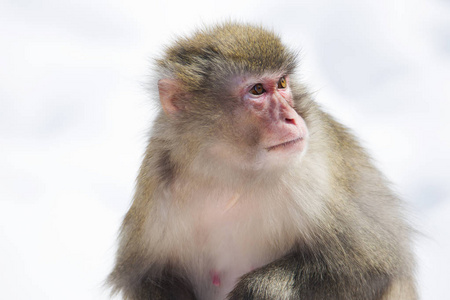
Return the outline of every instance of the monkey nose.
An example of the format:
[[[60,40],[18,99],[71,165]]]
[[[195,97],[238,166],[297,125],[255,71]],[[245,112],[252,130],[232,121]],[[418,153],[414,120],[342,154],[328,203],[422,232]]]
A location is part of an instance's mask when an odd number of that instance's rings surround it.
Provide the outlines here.
[[[293,118],[285,118],[285,123],[295,125],[297,125],[297,123],[295,119]]]

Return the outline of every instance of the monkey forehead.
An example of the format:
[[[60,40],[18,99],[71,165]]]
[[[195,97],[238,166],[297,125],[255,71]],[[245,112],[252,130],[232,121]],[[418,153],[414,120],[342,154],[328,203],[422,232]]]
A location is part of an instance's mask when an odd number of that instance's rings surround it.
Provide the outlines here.
[[[270,71],[274,72],[280,70],[284,73],[292,73],[296,64],[296,56],[283,45],[279,37],[271,31],[266,30],[261,27],[232,23],[228,23],[199,31],[189,38],[181,38],[171,47],[167,49],[165,58],[157,61],[158,67],[164,70],[164,75],[168,72],[193,88],[201,88],[205,81],[212,78],[220,79],[231,74],[243,74],[247,73],[260,74]]]

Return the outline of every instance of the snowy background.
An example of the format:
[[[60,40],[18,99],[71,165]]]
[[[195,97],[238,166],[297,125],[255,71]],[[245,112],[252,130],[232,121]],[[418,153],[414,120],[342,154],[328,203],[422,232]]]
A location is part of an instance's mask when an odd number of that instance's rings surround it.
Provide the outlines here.
[[[302,63],[299,69],[303,79],[315,93],[317,101],[358,134],[375,158],[379,166],[395,184],[398,192],[409,204],[413,223],[422,233],[417,242],[419,288],[423,299],[449,299],[450,261],[450,1],[438,0],[363,1],[359,0],[271,1],[125,1],[0,0],[0,299],[109,299],[101,284],[112,266],[117,229],[132,197],[134,182],[143,152],[148,131],[154,112],[144,86],[149,74],[150,61],[177,35],[189,33],[200,25],[231,19],[255,22],[274,29],[293,49],[302,49]]]

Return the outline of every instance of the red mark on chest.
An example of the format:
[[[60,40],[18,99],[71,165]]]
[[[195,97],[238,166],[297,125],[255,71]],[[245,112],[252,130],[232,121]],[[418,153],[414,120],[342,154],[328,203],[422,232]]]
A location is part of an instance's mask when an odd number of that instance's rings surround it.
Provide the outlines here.
[[[218,287],[219,285],[220,287],[220,277],[218,273],[216,271],[212,270],[211,269],[210,274],[212,282],[212,284]]]

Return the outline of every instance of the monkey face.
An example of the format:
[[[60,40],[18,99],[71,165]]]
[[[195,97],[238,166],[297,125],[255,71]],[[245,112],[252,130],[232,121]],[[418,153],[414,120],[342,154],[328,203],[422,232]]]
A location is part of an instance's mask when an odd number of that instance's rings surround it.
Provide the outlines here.
[[[241,166],[264,168],[274,165],[280,165],[280,161],[287,162],[292,158],[299,157],[305,152],[308,141],[308,130],[304,120],[295,110],[292,92],[289,85],[289,76],[277,74],[267,74],[262,76],[236,76],[228,85],[235,87],[233,91],[235,102],[231,109],[231,113],[226,117],[220,130],[226,142],[220,143],[220,147],[214,147],[216,153],[226,154],[227,161],[234,161]]]

